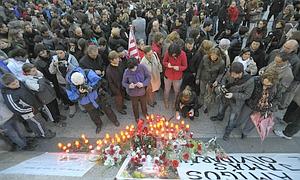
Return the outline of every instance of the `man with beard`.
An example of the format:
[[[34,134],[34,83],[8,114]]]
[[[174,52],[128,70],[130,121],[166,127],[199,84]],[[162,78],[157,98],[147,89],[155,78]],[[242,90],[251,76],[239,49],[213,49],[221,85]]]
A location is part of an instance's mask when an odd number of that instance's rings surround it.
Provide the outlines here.
[[[249,75],[244,73],[244,68],[242,63],[238,62],[234,62],[231,66],[228,74],[222,79],[220,91],[222,92],[221,102],[219,107],[217,116],[214,116],[210,118],[213,121],[222,121],[224,118],[225,112],[228,107],[230,108],[228,124],[227,124],[223,138],[226,142],[228,140],[231,133],[237,124],[237,118],[240,113],[245,101],[251,97],[254,87],[254,79]]]
[[[267,61],[265,59],[266,54],[262,43],[260,39],[254,39],[250,44],[249,48],[250,48],[251,57],[252,57],[257,66],[258,70],[267,65]]]

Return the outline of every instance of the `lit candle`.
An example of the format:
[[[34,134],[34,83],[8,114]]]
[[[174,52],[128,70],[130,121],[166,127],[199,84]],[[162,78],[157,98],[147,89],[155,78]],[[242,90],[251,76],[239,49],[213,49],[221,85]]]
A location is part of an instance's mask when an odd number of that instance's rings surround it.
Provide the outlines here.
[[[179,129],[179,125],[177,123],[175,126],[176,131],[177,130]]]
[[[58,147],[60,150],[63,146],[63,144],[62,143],[58,143]]]
[[[63,146],[62,150],[63,148],[64,152],[67,148],[67,146]]]
[[[120,144],[120,138],[119,137],[116,139],[118,144],[119,142]]]
[[[103,142],[105,143],[103,144],[107,144],[107,140],[105,138]]]
[[[182,125],[186,124],[185,123],[182,119],[181,124]]]
[[[98,146],[95,148],[99,151],[102,149],[100,148],[102,147]]]
[[[87,139],[85,139],[84,143],[87,144],[89,143],[89,140]]]
[[[170,127],[173,128],[174,126],[173,122],[172,124],[171,122]]]
[[[129,130],[129,126],[127,124],[126,128],[127,132]]]
[[[169,123],[167,120],[165,123],[166,127],[168,127]]]
[[[71,143],[68,143],[67,146],[69,148],[72,146]]]
[[[109,140],[110,136],[107,132],[105,136],[107,140],[108,138]]]
[[[130,129],[134,129],[134,125],[132,125],[131,124]]]
[[[190,127],[188,123],[186,126],[186,131],[190,131],[189,130]]]
[[[89,148],[90,150],[94,148],[93,147],[92,145],[89,145]]]
[[[121,130],[120,135],[123,136],[124,134],[123,130],[122,132]]]
[[[69,153],[71,151],[68,149],[64,151],[67,153]]]
[[[82,139],[85,139],[86,137],[83,133],[81,136]]]
[[[97,140],[96,144],[99,145],[103,144],[102,143],[102,141],[101,140]]]

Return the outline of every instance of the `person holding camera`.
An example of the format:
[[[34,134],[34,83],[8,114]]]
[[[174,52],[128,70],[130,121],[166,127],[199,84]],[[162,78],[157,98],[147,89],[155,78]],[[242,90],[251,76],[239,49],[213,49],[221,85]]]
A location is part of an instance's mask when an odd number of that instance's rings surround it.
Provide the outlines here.
[[[102,85],[103,79],[99,76],[92,70],[87,69],[85,70],[79,67],[77,67],[68,73],[66,78],[68,83],[68,87],[66,91],[67,91],[68,97],[71,101],[76,102],[78,101],[85,109],[91,118],[97,126],[96,130],[96,134],[100,133],[102,125],[102,121],[100,117],[101,115],[99,108],[101,108],[107,116],[114,124],[117,128],[120,124],[115,114],[112,110],[110,105],[108,104],[107,99],[108,98],[106,92],[102,89]]]
[[[229,120],[227,125],[225,131],[223,138],[226,142],[228,140],[231,132],[236,126],[237,122],[237,118],[240,113],[245,101],[251,97],[254,87],[254,81],[251,75],[244,73],[244,67],[242,63],[238,62],[234,62],[231,66],[229,72],[223,78],[221,82],[221,88],[219,88],[223,95],[221,98],[221,102],[219,107],[217,116],[214,116],[210,118],[213,121],[223,121],[226,109],[229,107]]]
[[[65,79],[68,72],[79,66],[79,64],[77,60],[73,55],[66,52],[65,48],[62,44],[58,44],[55,48],[56,49],[56,53],[57,55],[52,56],[52,61],[49,67],[49,72],[52,74],[56,74],[57,79],[59,84],[59,89],[61,93],[62,97],[63,104],[68,105],[69,107],[69,116],[70,118],[74,117],[74,116],[76,112],[76,108],[75,103],[69,100],[65,90],[66,88],[66,83],[67,85],[66,79]]]

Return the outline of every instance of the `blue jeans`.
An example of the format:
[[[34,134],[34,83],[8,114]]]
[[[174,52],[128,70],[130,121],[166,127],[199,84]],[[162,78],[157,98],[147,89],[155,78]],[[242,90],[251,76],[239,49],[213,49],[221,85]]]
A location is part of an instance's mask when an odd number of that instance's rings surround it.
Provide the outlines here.
[[[25,147],[27,145],[26,143],[26,139],[22,132],[21,127],[20,129],[21,124],[18,120],[18,117],[14,115],[14,116],[4,123],[1,127],[2,130],[4,130],[5,135],[14,143],[21,149]]]
[[[226,134],[230,134],[233,129],[237,126],[237,119],[241,111],[242,106],[236,104],[232,102],[229,102],[229,100],[224,100],[222,97],[219,107],[218,112],[218,116],[223,117],[225,116],[226,109],[229,108],[229,118],[227,126],[226,125],[225,132]]]

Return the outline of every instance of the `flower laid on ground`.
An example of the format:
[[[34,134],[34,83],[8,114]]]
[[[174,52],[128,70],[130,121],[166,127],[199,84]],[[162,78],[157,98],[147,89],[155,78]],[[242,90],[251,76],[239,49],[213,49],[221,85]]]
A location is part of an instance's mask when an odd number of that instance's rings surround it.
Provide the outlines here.
[[[69,143],[65,145],[61,143],[58,144],[59,148],[65,152],[69,152],[74,146],[74,151],[79,150],[85,150],[92,153],[91,158],[92,161],[100,161],[106,166],[114,166],[121,165],[126,157],[129,158],[127,166],[122,174],[129,178],[171,178],[176,179],[178,178],[177,169],[181,163],[192,163],[197,155],[205,156],[209,154],[213,154],[218,159],[228,158],[225,152],[216,142],[216,137],[206,143],[199,140],[193,139],[193,133],[189,131],[189,125],[182,121],[175,123],[168,121],[163,117],[158,115],[151,115],[144,121],[140,120],[137,127],[133,125],[127,126],[125,130],[113,136],[106,134],[104,139],[98,140],[96,146],[89,144],[89,141],[83,134],[80,141],[75,141],[73,144]]]

